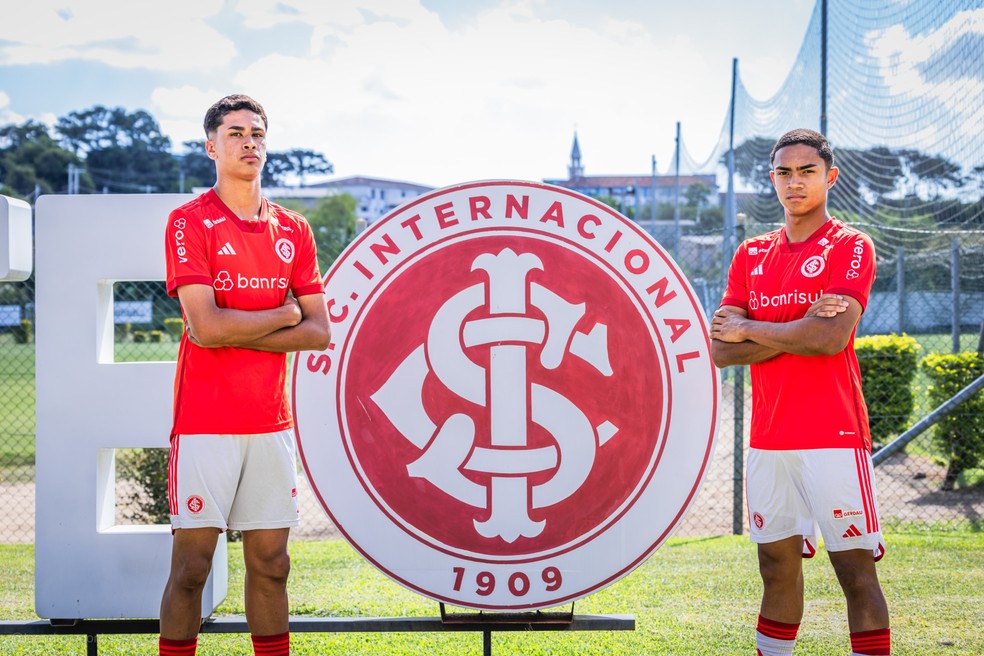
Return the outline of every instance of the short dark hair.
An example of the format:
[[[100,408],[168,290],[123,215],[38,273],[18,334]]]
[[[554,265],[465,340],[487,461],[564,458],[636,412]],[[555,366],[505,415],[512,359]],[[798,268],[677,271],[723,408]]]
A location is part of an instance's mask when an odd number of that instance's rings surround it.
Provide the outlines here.
[[[233,94],[225,97],[216,102],[207,110],[204,121],[204,129],[207,138],[211,138],[221,124],[224,117],[229,113],[245,109],[253,112],[260,116],[266,130],[268,126],[267,117],[263,108],[258,102],[248,96],[240,94]]]
[[[821,158],[825,163],[828,170],[834,166],[834,155],[833,150],[829,142],[823,134],[809,129],[799,128],[790,131],[781,136],[771,151],[770,160],[770,165],[774,164],[774,159],[778,150],[785,147],[798,144],[802,144],[815,148]]]

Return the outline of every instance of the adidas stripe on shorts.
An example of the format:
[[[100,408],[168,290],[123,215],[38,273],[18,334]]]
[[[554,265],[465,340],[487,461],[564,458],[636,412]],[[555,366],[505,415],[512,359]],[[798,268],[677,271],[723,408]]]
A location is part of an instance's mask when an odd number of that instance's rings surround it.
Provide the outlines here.
[[[842,551],[854,549],[871,549],[877,561],[884,554],[885,548],[879,522],[872,463],[869,452],[862,448],[825,448],[827,449],[773,450],[749,449],[747,465],[746,488],[751,540],[755,543],[770,543],[798,535],[804,537],[804,557],[812,556],[817,545],[816,530],[820,531],[827,551]]]

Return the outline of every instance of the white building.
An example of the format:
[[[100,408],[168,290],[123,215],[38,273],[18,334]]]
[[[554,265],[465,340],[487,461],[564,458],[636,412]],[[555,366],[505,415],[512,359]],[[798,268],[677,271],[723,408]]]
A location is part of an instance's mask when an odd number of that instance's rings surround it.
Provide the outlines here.
[[[435,188],[409,182],[362,176],[353,176],[328,181],[293,190],[295,198],[308,197],[312,198],[339,193],[346,193],[354,197],[357,202],[356,210],[357,218],[365,221],[367,225],[372,223],[402,204]],[[271,197],[277,195],[281,190],[268,191]]]

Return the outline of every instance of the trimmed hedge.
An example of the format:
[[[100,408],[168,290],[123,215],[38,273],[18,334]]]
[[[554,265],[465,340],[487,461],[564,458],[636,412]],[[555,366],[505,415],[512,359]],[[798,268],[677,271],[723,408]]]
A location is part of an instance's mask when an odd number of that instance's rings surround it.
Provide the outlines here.
[[[951,491],[961,473],[979,466],[984,462],[984,391],[967,400],[954,412],[939,421],[934,428],[934,442],[948,461],[948,469],[942,488]],[[975,351],[955,354],[929,354],[921,361],[920,366],[933,383],[928,389],[929,398],[933,407],[937,407],[948,400],[984,373],[984,357]]]
[[[174,341],[180,341],[181,338],[184,331],[184,323],[181,317],[169,317],[163,319],[163,324],[165,329],[172,339]]]
[[[33,342],[33,322],[29,319],[22,319],[19,326],[16,326],[13,330],[14,342],[20,344],[27,344]]]
[[[914,397],[912,385],[918,366],[917,354],[920,348],[915,339],[906,335],[890,334],[860,337],[855,340],[855,350],[861,370],[864,397],[868,407],[870,428],[873,442],[877,444],[885,441],[907,430],[914,407]]]

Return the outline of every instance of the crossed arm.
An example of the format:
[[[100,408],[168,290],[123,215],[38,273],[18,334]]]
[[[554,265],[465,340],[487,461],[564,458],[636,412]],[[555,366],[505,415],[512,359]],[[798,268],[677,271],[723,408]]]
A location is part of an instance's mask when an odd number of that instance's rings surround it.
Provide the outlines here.
[[[825,294],[810,307],[803,318],[788,322],[776,323],[748,319],[745,309],[725,305],[718,309],[712,318],[710,334],[712,358],[718,367],[764,362],[783,353],[809,356],[837,354],[846,347],[862,312],[861,304],[854,298],[833,294]]]
[[[191,284],[179,287],[177,293],[185,312],[189,339],[198,346],[212,348],[231,346],[271,352],[291,352],[305,350],[325,350],[330,340],[330,327],[323,293],[305,295],[295,299],[289,296],[282,306],[270,309],[251,311],[221,308],[216,305],[214,291],[210,285]]]

